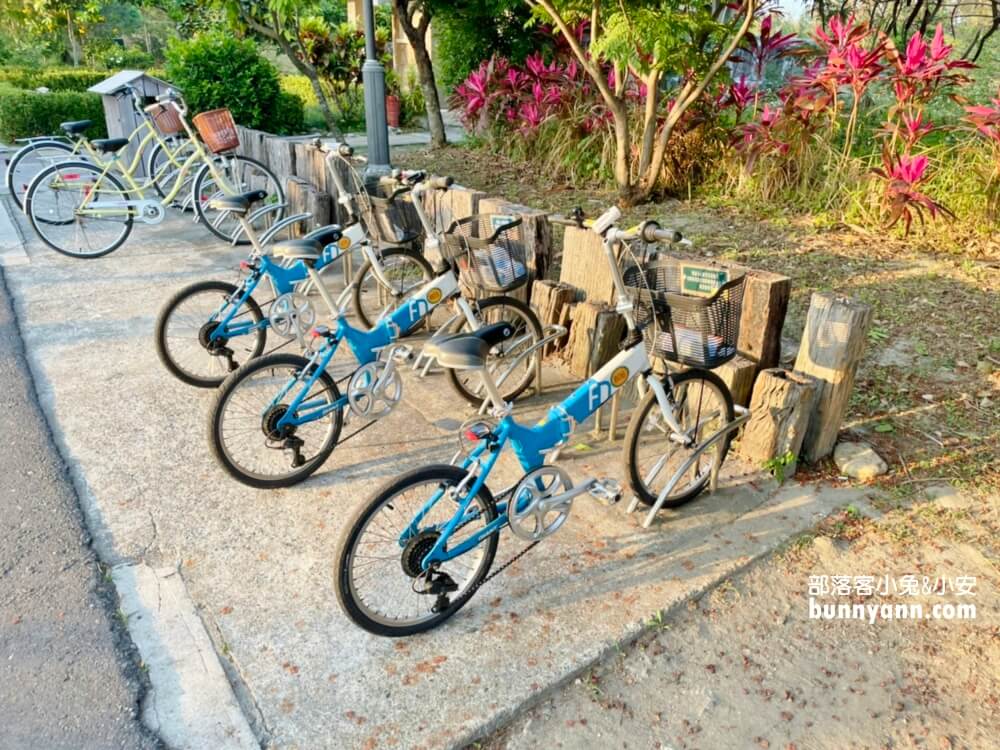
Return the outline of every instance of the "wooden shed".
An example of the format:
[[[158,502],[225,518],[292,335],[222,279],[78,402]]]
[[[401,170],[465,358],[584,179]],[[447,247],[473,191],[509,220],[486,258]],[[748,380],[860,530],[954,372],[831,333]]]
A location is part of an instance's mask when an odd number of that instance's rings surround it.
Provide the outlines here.
[[[133,107],[131,97],[123,94],[126,86],[131,86],[140,92],[146,104],[152,103],[155,98],[173,87],[167,82],[137,70],[123,70],[92,86],[87,90],[101,95],[108,134],[109,137],[129,137],[142,120]],[[138,143],[138,139],[121,152],[123,160],[129,163],[134,156]],[[144,175],[144,165],[140,165],[137,175]]]

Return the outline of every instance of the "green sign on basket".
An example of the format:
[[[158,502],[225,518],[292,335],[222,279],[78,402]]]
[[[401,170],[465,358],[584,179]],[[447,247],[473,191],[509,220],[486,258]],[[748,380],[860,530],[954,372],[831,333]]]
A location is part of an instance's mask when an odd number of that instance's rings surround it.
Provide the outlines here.
[[[722,269],[682,264],[681,268],[682,278],[682,293],[703,296],[710,296],[729,280],[729,271]]]

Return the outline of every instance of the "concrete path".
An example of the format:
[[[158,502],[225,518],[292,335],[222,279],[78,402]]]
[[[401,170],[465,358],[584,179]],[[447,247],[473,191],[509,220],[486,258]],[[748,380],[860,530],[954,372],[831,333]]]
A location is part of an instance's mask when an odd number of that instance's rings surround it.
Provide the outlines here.
[[[174,216],[158,228],[138,226],[129,244],[103,260],[71,261],[29,242],[30,264],[10,268],[8,274],[43,401],[68,459],[86,491],[82,502],[97,545],[108,562],[174,569],[182,579],[258,739],[267,746],[297,748],[454,748],[482,735],[575,676],[616,645],[639,634],[652,613],[678,605],[770,550],[844,501],[838,494],[800,486],[780,491],[733,461],[718,493],[677,512],[665,513],[650,531],[640,528],[637,518],[582,498],[565,527],[487,586],[447,626],[424,636],[398,641],[377,639],[353,627],[338,610],[332,588],[332,558],[343,519],[387,479],[422,463],[447,461],[455,449],[455,428],[468,414],[439,375],[406,381],[407,393],[397,411],[337,450],[316,477],[292,490],[256,492],[233,482],[214,464],[206,444],[206,412],[213,393],[191,389],[171,378],[155,359],[152,324],[163,301],[182,284],[206,278],[233,279],[240,252],[210,239],[187,219]],[[583,435],[562,463],[572,476],[620,474],[620,446],[595,446]],[[528,420],[560,393],[556,390],[521,407]],[[501,541],[497,565],[516,553],[522,546],[508,534]],[[516,479],[515,466],[507,462],[496,482]]]
[[[0,270],[0,422],[4,435],[0,452],[0,749],[24,748],[66,749],[153,748],[159,744],[138,720],[139,699],[144,689],[137,655],[118,617],[114,589],[100,573],[80,512],[78,500],[40,409]]]

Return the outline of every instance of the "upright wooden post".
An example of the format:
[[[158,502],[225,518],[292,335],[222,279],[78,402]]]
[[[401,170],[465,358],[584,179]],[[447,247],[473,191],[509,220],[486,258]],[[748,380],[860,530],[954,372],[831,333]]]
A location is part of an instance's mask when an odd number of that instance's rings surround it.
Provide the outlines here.
[[[732,396],[734,403],[743,406],[747,406],[749,402],[754,379],[757,373],[757,366],[754,361],[740,355],[738,355],[729,361],[719,366],[715,371],[727,386]]]
[[[739,454],[758,467],[773,458],[791,454],[798,458],[814,404],[817,381],[809,375],[774,368],[761,371],[757,378],[750,406],[751,416],[745,426],[739,445]],[[796,461],[784,469],[786,477],[795,474]]]
[[[741,323],[738,340],[738,350],[747,358],[755,362],[758,370],[776,367],[779,363],[781,336],[791,289],[791,281],[787,276],[751,269],[747,274],[742,305]]]
[[[562,325],[564,320],[563,313],[574,300],[576,296],[576,289],[570,285],[552,281],[536,280],[533,284],[531,296],[533,306],[543,327],[550,325]],[[552,342],[546,345],[543,356],[561,347],[565,340]]]
[[[814,408],[803,445],[803,455],[812,463],[832,453],[853,387],[857,368],[863,356],[871,317],[871,306],[831,293],[813,293],[802,340],[795,365],[796,370],[816,378],[818,385]]]
[[[595,372],[616,354],[624,329],[624,319],[608,305],[580,302],[574,306],[573,315],[567,352],[570,374],[583,379],[589,377],[591,373]]]
[[[613,303],[615,299],[613,283],[608,268],[602,238],[589,229],[570,226],[565,228],[560,274],[560,281],[571,285],[582,291],[584,301],[594,303]]]

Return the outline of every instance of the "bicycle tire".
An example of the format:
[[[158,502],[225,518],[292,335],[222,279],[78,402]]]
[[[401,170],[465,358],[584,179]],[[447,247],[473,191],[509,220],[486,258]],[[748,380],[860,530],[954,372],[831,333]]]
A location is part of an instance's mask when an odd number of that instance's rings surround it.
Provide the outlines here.
[[[51,165],[40,172],[33,180],[25,198],[24,210],[33,229],[45,245],[68,257],[90,259],[106,256],[121,246],[131,234],[134,224],[131,211],[127,215],[126,220],[122,222],[124,230],[115,242],[100,251],[91,253],[75,253],[62,248],[45,236],[39,227],[39,223],[54,226],[66,225],[74,222],[51,222],[36,216],[34,209],[36,205],[34,199],[36,191],[43,182],[46,175],[58,169],[69,169],[89,171],[97,175],[100,180],[109,180],[118,195],[125,196],[128,192],[122,182],[111,173],[106,173],[91,162],[77,161],[68,161]]]
[[[302,482],[322,466],[336,448],[343,425],[344,409],[337,409],[329,416],[333,421],[333,428],[319,452],[311,459],[291,473],[272,479],[264,479],[248,474],[230,460],[222,444],[222,419],[227,401],[243,381],[260,370],[281,365],[296,367],[301,371],[309,365],[309,360],[302,356],[289,353],[275,353],[252,360],[229,375],[218,390],[209,411],[207,424],[209,441],[213,455],[229,475],[245,485],[260,489],[275,489],[289,487]],[[339,390],[332,376],[324,370],[319,376],[319,380],[335,402],[340,398]]]
[[[637,448],[640,435],[640,428],[649,410],[658,404],[654,390],[650,389],[634,410],[626,432],[623,456],[625,471],[631,490],[644,505],[651,506],[656,502],[657,495],[649,492],[640,474],[637,458]],[[734,411],[731,393],[723,381],[714,372],[695,368],[672,374],[671,378],[675,386],[695,380],[706,380],[719,390],[724,399],[726,408],[726,423],[732,422],[734,418]],[[707,474],[687,491],[676,497],[667,499],[662,507],[671,508],[678,507],[694,500],[704,489],[710,478]],[[724,462],[733,436],[731,432],[722,438],[720,443],[721,461]]]
[[[74,151],[74,146],[65,141],[53,139],[33,142],[26,144],[18,150],[7,164],[5,183],[7,190],[18,209],[23,210],[23,197],[30,185],[31,180],[24,184],[23,189],[19,189],[19,185],[14,185],[14,177],[20,163],[33,152],[45,148],[51,148],[55,150],[60,150],[67,154],[72,155]]]
[[[232,241],[231,235],[221,230],[213,224],[210,218],[206,213],[206,208],[200,198],[206,177],[211,178],[211,173],[208,163],[204,163],[196,174],[192,186],[194,207],[200,222],[214,235],[228,242]],[[252,164],[267,175],[269,182],[273,183],[274,189],[267,189],[268,198],[274,197],[279,202],[284,202],[284,192],[280,182],[273,172],[261,162],[252,158],[236,154],[230,154],[227,158],[246,163]],[[233,244],[240,245],[250,245],[250,240],[245,234]],[[280,213],[271,217],[276,220],[280,217]],[[255,210],[258,206],[252,206],[251,211]],[[245,188],[249,190],[253,188]]]
[[[215,388],[222,384],[228,375],[216,377],[199,377],[187,371],[173,360],[167,341],[167,326],[170,316],[185,299],[206,291],[215,290],[230,296],[239,292],[235,285],[217,280],[211,280],[191,284],[179,290],[167,300],[157,317],[155,325],[155,340],[157,355],[163,365],[174,377],[191,386],[205,388]],[[266,344],[267,328],[254,329],[260,333],[247,362],[254,360],[260,356]],[[250,296],[244,302],[256,324],[265,318],[258,303]]]
[[[478,300],[474,305],[479,313],[486,309],[502,305],[517,309],[532,328],[533,339],[535,344],[542,339],[542,327],[534,311],[525,303],[513,297],[498,296]],[[447,372],[452,385],[465,400],[477,406],[483,402],[484,394],[472,391],[461,379],[457,370],[448,368]],[[533,382],[535,374],[535,367],[530,367],[523,378],[510,390],[504,390],[505,383],[500,385],[501,395],[505,401],[513,401]],[[463,320],[454,333],[459,333],[468,326],[468,321]],[[541,356],[537,349],[534,356]]]
[[[438,480],[458,484],[468,473],[458,466],[438,464],[418,468],[404,474],[383,485],[371,500],[360,508],[345,526],[336,548],[335,591],[338,602],[349,619],[364,630],[376,635],[390,637],[404,637],[432,629],[451,617],[469,601],[483,583],[492,565],[498,545],[499,531],[492,533],[485,540],[485,557],[465,592],[440,613],[418,624],[403,626],[391,626],[369,617],[358,603],[352,590],[350,561],[354,546],[358,541],[368,519],[388,500],[404,491],[407,485],[420,485]],[[481,500],[487,525],[498,517],[496,503],[488,488],[484,485],[476,496]]]
[[[360,267],[355,277],[355,283],[352,295],[352,303],[359,321],[368,329],[373,328],[376,322],[365,311],[362,304],[362,289],[365,276],[372,272],[373,267],[370,261],[366,260],[364,264]],[[434,279],[434,272],[429,262],[419,253],[411,249],[400,247],[390,247],[381,252],[382,258],[399,257],[406,257],[421,267],[424,282]],[[377,277],[372,273],[373,283],[377,285],[381,284]],[[419,325],[411,329],[410,333],[418,329]]]

